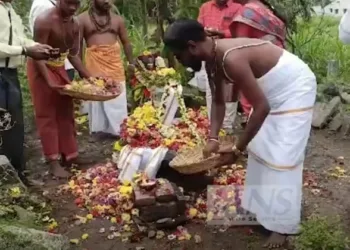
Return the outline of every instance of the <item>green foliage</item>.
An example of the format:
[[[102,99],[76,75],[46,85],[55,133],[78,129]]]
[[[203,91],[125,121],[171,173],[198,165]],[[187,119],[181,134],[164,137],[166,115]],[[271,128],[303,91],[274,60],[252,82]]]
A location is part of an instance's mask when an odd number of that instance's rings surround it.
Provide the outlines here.
[[[294,244],[296,250],[344,250],[348,248],[349,241],[341,227],[340,220],[339,218],[327,218],[323,217],[313,216],[306,221],[302,225],[301,232],[300,236],[296,237]]]
[[[320,18],[314,18],[307,22],[299,20],[298,25],[298,31],[292,35],[293,43],[290,48],[291,51],[294,47],[294,52],[307,63],[317,76],[319,82],[323,82],[327,80],[327,65],[329,60],[335,60],[339,62],[339,70],[338,81],[343,82],[350,82],[350,74],[349,70],[350,64],[350,46],[343,45],[338,36],[338,31],[339,19],[322,17]]]

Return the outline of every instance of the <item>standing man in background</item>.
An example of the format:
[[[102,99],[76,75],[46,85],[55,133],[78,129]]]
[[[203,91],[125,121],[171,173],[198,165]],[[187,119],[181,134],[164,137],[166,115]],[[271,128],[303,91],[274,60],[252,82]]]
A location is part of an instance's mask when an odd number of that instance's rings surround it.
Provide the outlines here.
[[[11,4],[12,0],[2,0],[0,3],[0,89],[0,155],[5,155],[10,161],[13,167],[18,171],[19,177],[27,183],[22,172],[25,168],[24,157],[24,131],[21,89],[17,69],[24,61],[24,56],[32,57],[34,59],[49,59],[51,47],[47,45],[37,44],[33,41],[27,38],[24,32],[24,27],[21,18],[15,12]]]
[[[339,27],[339,39],[345,44],[350,44],[350,14],[349,9],[343,16],[340,22]]]
[[[202,5],[199,12],[198,21],[200,23],[206,28],[206,32],[211,36],[222,38],[231,38],[231,33],[229,28],[232,20],[235,14],[236,14],[242,5],[235,3],[231,0],[210,0]],[[223,125],[223,129],[230,133],[233,132],[233,126],[235,119],[237,111],[237,102],[232,96],[226,95],[226,111],[224,120]],[[212,100],[212,92],[209,86],[209,83],[206,77],[203,76],[206,74],[205,69],[205,64],[203,64],[202,70],[194,74],[202,76],[198,79],[204,79],[206,86],[206,100],[209,118],[214,111],[211,110]],[[233,91],[226,91],[224,92],[231,94]],[[227,86],[228,90],[231,86],[232,87],[230,83]]]
[[[128,36],[124,21],[122,17],[115,14],[111,11],[112,4],[112,0],[92,0],[90,9],[79,16],[79,21],[87,47],[85,53],[85,61],[87,69],[95,76],[104,76],[109,77],[118,82],[122,85],[122,94],[116,98],[112,100],[104,102],[89,102],[89,115],[90,133],[94,132],[118,136],[120,131],[120,125],[127,116],[127,103],[125,81],[125,72],[123,64],[121,48],[119,41],[121,42],[128,62],[128,70],[131,75],[135,68],[132,52],[132,48]]]
[[[33,36],[34,32],[34,24],[36,19],[39,15],[52,8],[56,6],[56,0],[33,0],[29,16],[29,21],[30,29]],[[67,58],[65,61],[65,68],[69,77],[70,80],[74,80],[75,72],[74,68]]]
[[[237,37],[256,38],[270,41],[274,44],[285,49],[286,29],[285,23],[286,23],[285,18],[281,15],[269,4],[267,0],[237,0],[235,1],[243,5],[242,6],[234,18],[230,26],[232,37]],[[243,124],[246,123],[252,111],[252,106],[244,96],[245,95],[240,94],[240,102],[244,115]]]

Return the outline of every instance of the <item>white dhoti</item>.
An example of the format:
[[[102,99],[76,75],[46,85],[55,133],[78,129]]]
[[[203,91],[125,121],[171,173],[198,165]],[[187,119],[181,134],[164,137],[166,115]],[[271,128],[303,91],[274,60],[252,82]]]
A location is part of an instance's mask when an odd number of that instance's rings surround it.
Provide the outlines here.
[[[308,66],[297,57],[289,52],[285,51],[276,66],[257,81],[259,85],[268,99],[271,110],[260,130],[248,146],[248,160],[247,173],[242,202],[243,208],[256,215],[257,221],[268,230],[283,234],[298,234],[301,212],[302,186],[302,174],[306,148],[311,128],[313,106],[315,102],[317,85],[315,76]]]
[[[121,95],[114,99],[108,101],[102,102],[89,102],[88,107],[89,125],[90,133],[97,132],[101,132],[110,134],[115,135],[119,135],[120,131],[120,126],[127,117],[127,102],[125,82],[122,82],[122,91]]]

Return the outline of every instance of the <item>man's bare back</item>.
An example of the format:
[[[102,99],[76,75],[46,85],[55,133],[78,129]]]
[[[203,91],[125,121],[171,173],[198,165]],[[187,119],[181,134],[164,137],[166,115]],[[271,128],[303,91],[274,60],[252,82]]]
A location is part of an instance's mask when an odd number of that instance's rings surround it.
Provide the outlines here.
[[[235,61],[236,65],[244,61],[248,61],[254,75],[257,79],[261,77],[271,70],[277,63],[283,52],[283,49],[280,48],[266,41],[266,42],[258,39],[242,38],[234,38],[232,39],[226,39],[218,40],[217,45],[217,63],[222,64],[224,55],[228,50],[233,49],[232,51],[227,54],[225,61],[225,70],[229,72],[229,65],[227,62],[227,60]],[[249,50],[245,50],[244,47],[249,47]],[[222,71],[217,73],[223,73]]]

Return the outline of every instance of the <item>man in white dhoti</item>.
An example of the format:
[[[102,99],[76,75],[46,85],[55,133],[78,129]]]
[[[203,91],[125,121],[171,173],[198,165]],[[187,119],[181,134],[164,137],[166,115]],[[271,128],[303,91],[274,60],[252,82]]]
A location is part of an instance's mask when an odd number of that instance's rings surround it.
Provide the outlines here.
[[[89,102],[89,116],[90,132],[100,132],[113,135],[118,137],[120,130],[120,125],[127,116],[127,103],[125,81],[125,75],[119,40],[121,41],[128,63],[128,68],[129,72],[133,71],[135,67],[133,61],[132,52],[132,48],[128,38],[127,31],[122,17],[111,12],[112,1],[98,0],[91,0],[91,5],[90,9],[79,16],[79,20],[85,41],[87,46],[85,53],[85,62],[88,70],[97,76],[106,76],[118,81],[122,84],[122,94],[118,97],[112,100],[104,102]]]
[[[56,0],[33,0],[29,16],[29,23],[31,32],[33,35],[34,24],[36,19],[39,15],[52,8],[56,6]],[[65,68],[70,79],[70,80],[74,80],[75,71],[74,67],[71,64],[67,58],[65,61]]]
[[[350,44],[350,13],[348,10],[343,16],[340,22],[339,27],[339,39],[345,44]]]
[[[305,151],[311,128],[313,108],[316,96],[316,77],[305,63],[296,56],[267,41],[256,39],[243,38],[216,40],[207,37],[203,26],[194,20],[181,20],[172,24],[165,33],[164,42],[173,52],[181,63],[198,71],[201,67],[201,61],[206,61],[210,70],[210,81],[211,87],[214,91],[213,108],[209,141],[204,150],[205,156],[215,152],[219,152],[230,158],[230,162],[235,162],[240,154],[247,148],[249,153],[246,180],[244,188],[242,203],[243,208],[255,214],[258,222],[272,233],[265,247],[273,248],[279,247],[285,243],[286,236],[298,233],[301,213],[302,174]],[[225,106],[223,90],[224,79],[235,83],[234,91],[241,91],[252,105],[254,110],[244,131],[234,146],[219,148],[218,137],[225,113]]]

